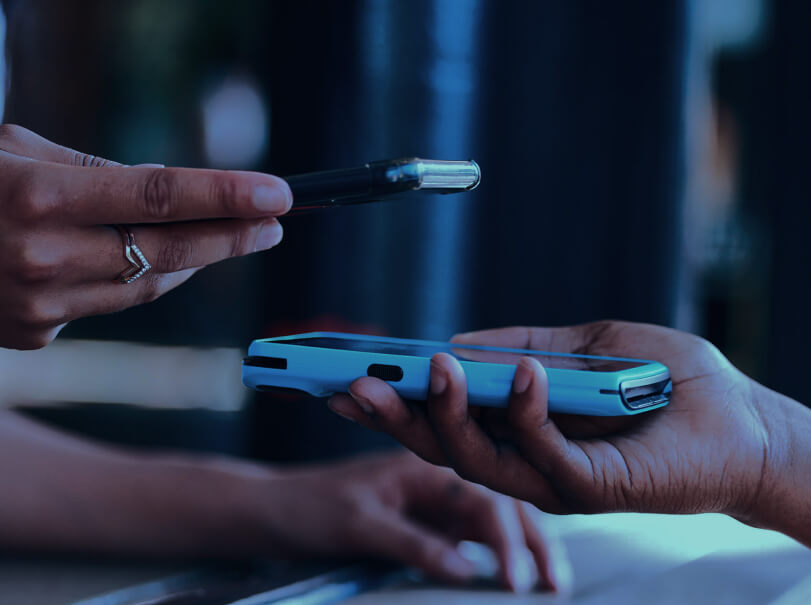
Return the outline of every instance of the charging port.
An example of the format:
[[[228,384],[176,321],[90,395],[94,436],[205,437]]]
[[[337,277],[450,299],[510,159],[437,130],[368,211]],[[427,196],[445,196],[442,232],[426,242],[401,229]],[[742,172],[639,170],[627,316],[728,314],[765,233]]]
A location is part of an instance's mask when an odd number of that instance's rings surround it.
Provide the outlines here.
[[[669,376],[663,379],[660,377],[654,377],[646,379],[636,380],[623,382],[620,386],[620,392],[623,402],[629,409],[638,410],[667,402],[670,398],[670,393],[664,391],[670,382]]]

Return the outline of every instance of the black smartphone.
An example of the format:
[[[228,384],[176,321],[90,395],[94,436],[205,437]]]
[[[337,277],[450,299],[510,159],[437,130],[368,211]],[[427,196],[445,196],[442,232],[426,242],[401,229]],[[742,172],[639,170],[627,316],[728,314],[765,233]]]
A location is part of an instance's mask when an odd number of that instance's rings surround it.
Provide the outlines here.
[[[373,202],[401,196],[408,192],[415,191],[431,193],[453,193],[471,190],[478,186],[481,178],[480,168],[475,161],[461,161],[429,160],[417,158],[396,159],[371,162],[352,168],[324,171],[284,177],[293,192],[293,204],[290,212],[294,213],[316,209]]]

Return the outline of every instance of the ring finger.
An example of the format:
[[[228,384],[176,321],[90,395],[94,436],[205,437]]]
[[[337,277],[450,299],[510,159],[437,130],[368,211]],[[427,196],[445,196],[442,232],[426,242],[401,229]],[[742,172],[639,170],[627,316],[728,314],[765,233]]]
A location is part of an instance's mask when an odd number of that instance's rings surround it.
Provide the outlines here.
[[[153,273],[167,274],[204,266],[232,257],[241,256],[275,246],[281,240],[283,233],[280,223],[274,218],[249,220],[233,219],[129,226],[134,243],[149,263]],[[119,232],[112,227],[98,226],[83,234],[84,244],[75,248],[71,255],[74,261],[67,264],[63,277],[75,283],[99,281],[112,281],[130,266],[125,254],[125,245]]]

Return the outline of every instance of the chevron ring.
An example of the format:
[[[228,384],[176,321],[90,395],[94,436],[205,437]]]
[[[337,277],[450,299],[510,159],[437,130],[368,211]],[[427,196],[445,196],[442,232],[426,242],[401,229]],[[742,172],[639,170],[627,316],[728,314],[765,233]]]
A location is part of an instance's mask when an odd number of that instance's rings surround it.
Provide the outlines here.
[[[128,284],[133,282],[141,277],[152,268],[139,248],[135,244],[134,237],[130,229],[121,225],[116,225],[121,236],[124,247],[124,257],[131,265],[118,275],[114,281],[124,284]]]

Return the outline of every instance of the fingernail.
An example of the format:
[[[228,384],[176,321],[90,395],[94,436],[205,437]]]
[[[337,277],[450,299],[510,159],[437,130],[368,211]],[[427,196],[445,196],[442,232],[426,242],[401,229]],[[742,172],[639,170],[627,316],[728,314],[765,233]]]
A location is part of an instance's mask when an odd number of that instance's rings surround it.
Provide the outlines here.
[[[328,408],[333,412],[347,420],[354,422],[356,422],[356,420],[348,414],[345,408],[345,404],[341,402],[341,400],[334,397],[328,400],[327,403]]]
[[[444,551],[441,558],[441,566],[444,571],[450,575],[464,580],[471,579],[475,574],[475,568],[473,563],[462,557],[456,549],[450,548]]]
[[[134,167],[155,168],[165,168],[165,164],[155,163],[145,163],[141,164],[138,164],[131,167]]]
[[[512,587],[515,593],[520,594],[526,594],[531,591],[537,580],[537,576],[535,570],[534,559],[531,554],[526,548],[518,552],[514,558],[510,574]]]
[[[463,333],[460,333],[453,336],[452,339],[454,341],[462,341],[469,340],[471,337],[473,333],[471,332],[467,332]]]
[[[448,381],[447,375],[444,369],[434,362],[432,361],[430,365],[430,390],[433,395],[441,395],[447,389]]]
[[[374,410],[368,399],[357,394],[353,392],[350,387],[350,394],[352,397],[365,413],[372,415]]]
[[[530,385],[533,377],[533,374],[526,361],[522,358],[517,365],[513,383],[513,392],[520,395],[526,392]]]
[[[288,210],[292,201],[290,191],[287,186],[280,186],[274,187],[266,185],[259,185],[254,188],[253,195],[253,203],[256,209],[266,212],[282,214]]]
[[[255,245],[255,251],[266,250],[275,246],[281,241],[283,234],[283,229],[280,223],[274,220],[267,222],[262,226]]]

